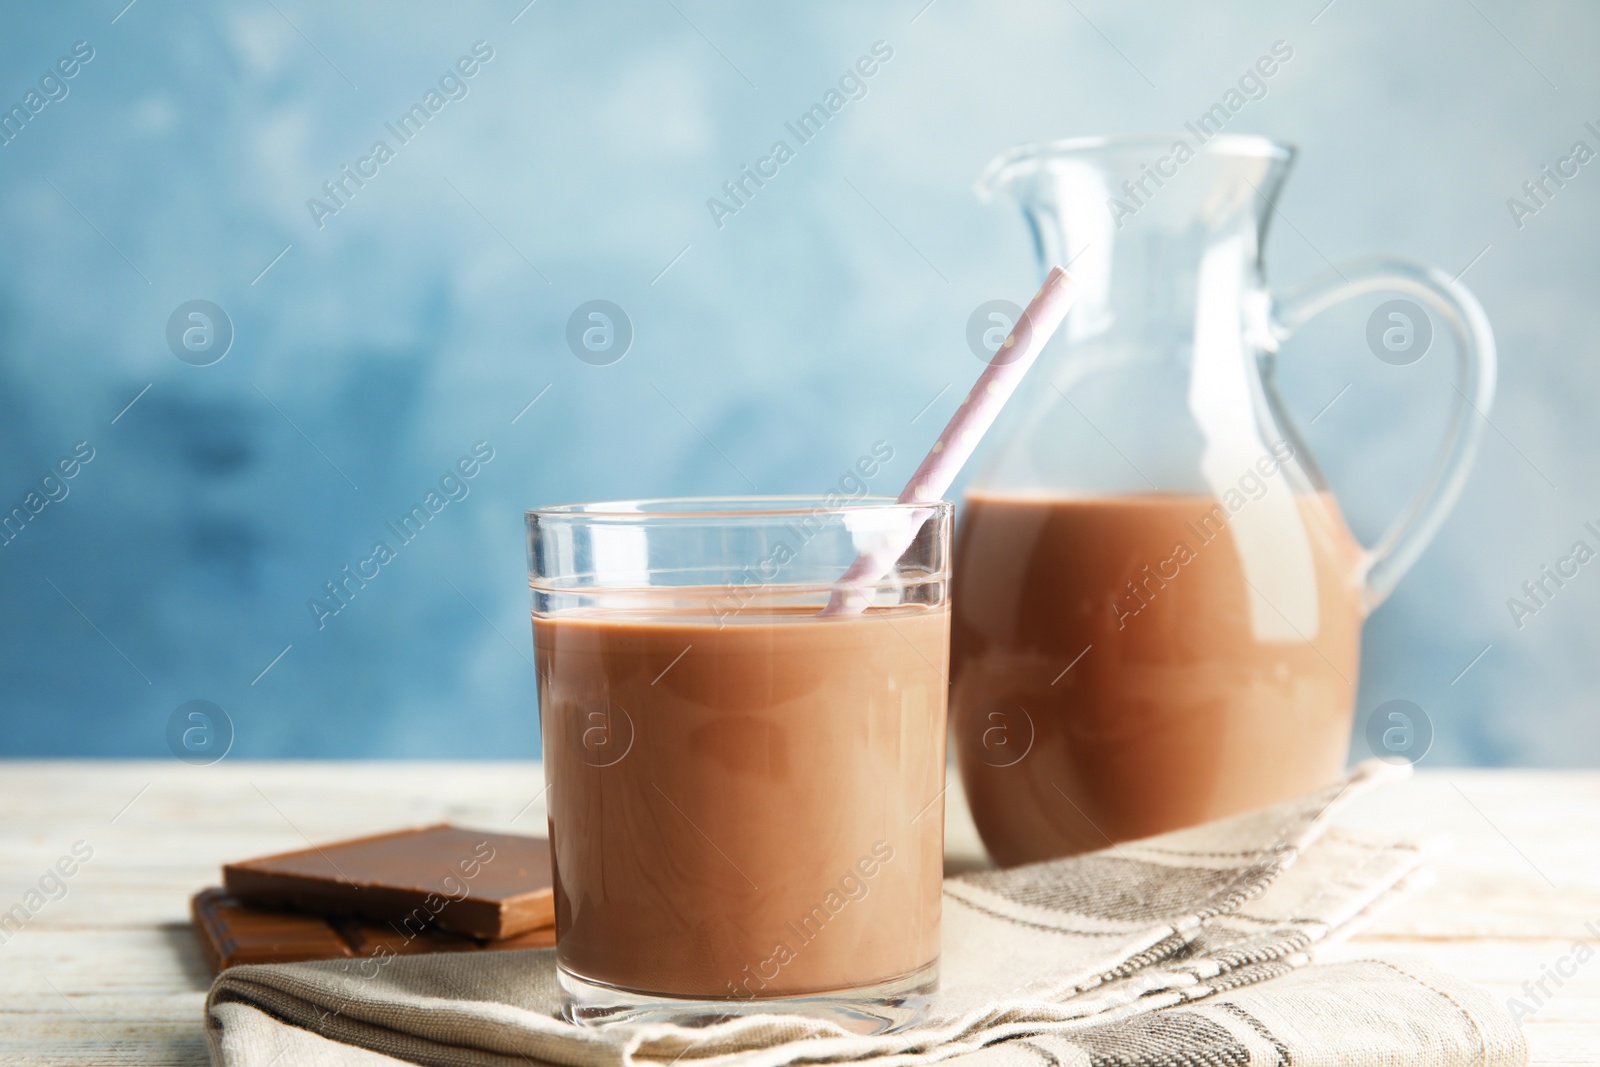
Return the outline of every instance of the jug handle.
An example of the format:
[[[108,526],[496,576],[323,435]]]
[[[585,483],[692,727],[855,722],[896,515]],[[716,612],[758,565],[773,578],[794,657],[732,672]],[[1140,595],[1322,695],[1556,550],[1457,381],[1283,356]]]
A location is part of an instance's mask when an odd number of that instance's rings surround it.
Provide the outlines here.
[[[1376,291],[1395,291],[1415,298],[1442,317],[1455,338],[1457,354],[1453,404],[1443,444],[1420,492],[1364,555],[1362,580],[1367,611],[1383,601],[1433,538],[1463,490],[1495,392],[1497,365],[1494,335],[1481,305],[1468,289],[1436,268],[1397,258],[1372,258],[1341,265],[1334,274],[1314,280],[1275,300],[1271,332],[1280,343],[1315,315],[1347,300]]]

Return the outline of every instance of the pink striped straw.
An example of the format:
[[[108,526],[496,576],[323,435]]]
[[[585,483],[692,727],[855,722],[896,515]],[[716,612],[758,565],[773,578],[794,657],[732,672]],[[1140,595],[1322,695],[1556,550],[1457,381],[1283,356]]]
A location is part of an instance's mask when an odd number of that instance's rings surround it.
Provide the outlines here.
[[[1039,354],[1061,324],[1077,295],[1075,280],[1061,266],[1053,266],[1046,279],[898,497],[898,504],[940,501]],[[859,587],[879,581],[910,544],[927,513],[913,513],[904,530],[884,536],[878,545],[861,553],[835,585],[822,615],[853,614],[863,611],[871,600]]]

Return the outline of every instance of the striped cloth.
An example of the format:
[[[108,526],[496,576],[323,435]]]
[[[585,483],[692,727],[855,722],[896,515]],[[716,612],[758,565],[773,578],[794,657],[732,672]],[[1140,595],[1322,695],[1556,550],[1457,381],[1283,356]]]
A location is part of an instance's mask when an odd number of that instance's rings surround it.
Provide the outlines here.
[[[1519,1030],[1502,1005],[1462,981],[1404,962],[1378,960],[1312,965],[1309,953],[1323,939],[1348,933],[1366,912],[1404,889],[1424,858],[1418,845],[1329,826],[1340,805],[1406,771],[1373,761],[1336,786],[1278,807],[1089,854],[1015,869],[962,874],[945,882],[942,988],[924,1022],[898,1033],[862,1037],[821,1022],[782,1016],[750,1016],[694,1030],[663,1025],[585,1029],[560,1022],[553,950],[394,958],[378,969],[371,960],[235,967],[219,977],[207,1001],[207,1027],[214,1063],[233,1067],[312,1063],[351,1067],[393,1063],[600,1067],[774,1067],[795,1063],[866,1062],[875,1067],[944,1063],[956,1067],[1191,1067],[1308,1064],[1339,1066],[1417,1063],[1431,1067],[1523,1065],[1528,1055]]]

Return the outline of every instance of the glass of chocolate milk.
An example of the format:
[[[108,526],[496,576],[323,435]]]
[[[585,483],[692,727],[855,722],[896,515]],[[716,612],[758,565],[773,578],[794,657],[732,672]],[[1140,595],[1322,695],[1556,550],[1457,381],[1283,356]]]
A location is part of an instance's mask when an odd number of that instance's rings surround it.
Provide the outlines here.
[[[555,885],[558,966],[569,1018],[579,1022],[636,1021],[708,1022],[748,1012],[797,1012],[831,1019],[861,1033],[906,1025],[920,1014],[938,978],[949,628],[948,581],[952,506],[831,497],[629,501],[536,509],[526,513],[534,638]],[[917,535],[887,576],[862,590],[871,602],[860,614],[820,616],[835,583],[859,553],[900,529]]]
[[[1494,340],[1472,294],[1438,270],[1390,259],[1352,263],[1280,300],[1265,285],[1261,236],[1294,157],[1293,149],[1259,137],[1218,135],[1204,128],[1166,136],[1086,139],[1025,146],[996,159],[979,183],[979,195],[1007,197],[1022,206],[1043,264],[1070,264],[1082,294],[1030,380],[1031,405],[1012,405],[961,510],[955,565],[951,708],[957,755],[975,821],[993,858],[1008,865],[1082,852],[1271,804],[1334,781],[1346,763],[1357,688],[1361,625],[1433,536],[1462,488],[1474,451],[1494,382]],[[1371,549],[1355,540],[1274,386],[1278,345],[1301,323],[1337,302],[1385,290],[1403,297],[1374,309],[1379,329],[1355,340],[1361,359],[1388,352],[1396,364],[1422,356],[1403,347],[1426,333],[1456,352],[1455,409],[1433,471],[1416,500]]]

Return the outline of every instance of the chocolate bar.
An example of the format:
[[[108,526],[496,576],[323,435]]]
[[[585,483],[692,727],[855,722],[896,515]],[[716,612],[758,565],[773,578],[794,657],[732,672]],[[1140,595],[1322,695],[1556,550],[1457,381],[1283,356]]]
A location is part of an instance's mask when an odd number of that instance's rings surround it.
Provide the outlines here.
[[[356,953],[326,920],[311,916],[265,912],[245,907],[219,889],[210,887],[192,898],[191,910],[201,947],[214,974],[233,965],[248,963],[277,963],[352,957]]]
[[[358,956],[393,955],[416,955],[440,952],[460,952],[553,947],[556,942],[554,926],[550,926],[496,941],[485,941],[429,928],[419,933],[405,933],[392,926],[359,920],[345,920],[334,923],[335,927]]]
[[[553,926],[498,941],[483,941],[430,928],[410,935],[389,926],[354,919],[333,923],[316,916],[264,910],[242,904],[219,888],[208,888],[192,899],[192,911],[198,939],[213,973],[238,964],[279,963],[348,958],[377,958],[445,952],[474,952],[550,947],[556,943]]]
[[[225,865],[223,871],[226,891],[243,904],[270,909],[288,909],[330,917],[360,918],[392,926],[400,936],[417,936],[432,928],[489,940],[500,940],[554,925],[554,910],[549,848],[543,839],[469,830],[442,824],[372,836]]]

